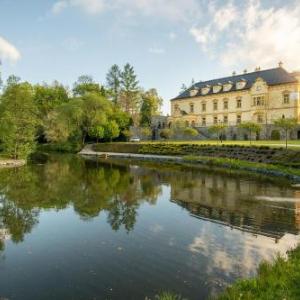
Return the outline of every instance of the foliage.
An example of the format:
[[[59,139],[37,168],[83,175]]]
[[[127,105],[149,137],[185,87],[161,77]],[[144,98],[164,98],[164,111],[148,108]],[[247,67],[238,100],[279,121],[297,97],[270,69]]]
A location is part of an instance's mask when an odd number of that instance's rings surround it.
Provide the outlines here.
[[[21,83],[14,77],[10,77],[1,98],[0,111],[0,138],[2,141],[4,150],[7,154],[15,159],[22,158],[26,158],[34,149],[36,144],[35,139],[36,130],[38,123],[37,110],[33,100],[33,90],[30,84],[26,83]]]
[[[198,135],[198,131],[194,128],[190,127],[186,127],[188,128],[185,128],[183,133],[184,133],[185,136],[192,137],[196,137]]]
[[[102,96],[105,96],[105,91],[103,87],[102,87],[97,83],[95,83],[92,77],[88,75],[81,75],[75,83],[73,88],[73,92],[75,96],[83,96],[87,93],[94,93],[98,94]]]
[[[150,126],[151,124],[151,120],[153,116],[158,115],[163,101],[161,97],[160,98],[156,90],[157,89],[149,89],[151,90],[145,92],[141,94],[142,102],[140,112],[140,125],[143,126]]]
[[[258,124],[254,122],[241,122],[243,123],[239,124],[239,128],[248,131],[249,135],[249,140],[251,145],[252,137],[252,133],[257,133],[261,131],[261,126]]]
[[[272,130],[271,135],[271,140],[280,140],[280,134],[279,130]]]
[[[107,74],[106,77],[106,85],[108,89],[109,93],[109,97],[110,96],[112,101],[116,104],[118,103],[119,93],[120,95],[121,83],[121,71],[118,65],[114,64],[110,69]]]
[[[104,138],[105,134],[105,128],[103,126],[97,125],[96,126],[90,127],[89,130],[89,136],[96,138],[97,144],[99,140],[100,139]]]
[[[141,128],[141,133],[144,137],[148,138],[152,136],[152,131],[150,127],[145,127]]]
[[[164,139],[170,139],[170,138],[172,135],[172,130],[167,128],[163,129],[160,131],[160,137]]]
[[[258,274],[255,278],[244,280],[239,280],[218,297],[216,298],[219,300],[246,299],[244,300],[253,299],[257,300],[274,299],[300,299],[300,288],[299,284],[300,276],[300,246],[294,250],[288,252],[288,258],[287,260],[280,256],[277,257],[273,263],[264,262],[259,265]]]
[[[118,124],[117,125],[116,121],[112,120],[112,121],[107,122],[105,126],[105,137],[111,141],[113,139],[118,137],[120,133],[120,130]]]
[[[227,125],[222,123],[218,124],[215,124],[208,128],[209,132],[213,134],[217,134],[218,138],[222,144],[223,139],[223,135],[225,130],[227,127]]]
[[[154,298],[157,300],[184,300],[184,298],[183,298],[179,295],[169,292],[163,292],[161,293]]]
[[[287,150],[287,143],[289,132],[297,126],[297,120],[293,118],[281,118],[274,121],[274,125],[281,129],[285,131],[285,135],[286,147]]]

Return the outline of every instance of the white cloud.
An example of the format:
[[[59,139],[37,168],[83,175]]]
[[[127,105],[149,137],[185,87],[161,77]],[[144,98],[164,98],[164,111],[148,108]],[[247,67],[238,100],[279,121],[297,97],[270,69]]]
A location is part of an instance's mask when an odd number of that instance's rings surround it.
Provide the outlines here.
[[[158,54],[158,55],[166,53],[164,52],[166,51],[162,48],[158,47],[151,47],[147,50],[151,53],[154,54]]]
[[[4,38],[0,36],[0,59],[7,60],[13,63],[17,62],[21,57],[21,55],[18,49]]]
[[[106,1],[104,0],[62,0],[55,2],[53,6],[52,7],[52,11],[54,14],[58,14],[62,12],[64,10],[70,8],[76,8],[84,10],[86,13],[91,14],[96,14],[100,13],[104,10],[106,5]]]
[[[237,66],[241,64],[253,67],[259,65],[263,67],[269,67],[274,66],[281,60],[285,62],[288,67],[295,68],[300,68],[300,62],[299,56],[300,50],[300,2],[296,1],[292,4],[279,7],[271,7],[267,8],[263,7],[260,0],[248,0],[245,5],[239,6],[230,0],[224,5],[214,10],[210,10],[209,17],[212,21],[204,26],[194,26],[190,31],[196,42],[201,46],[202,50],[219,56],[222,63],[227,66]]]
[[[165,0],[116,0],[112,1],[106,0],[58,0],[52,7],[52,13],[57,14],[68,8],[76,8],[83,9],[86,13],[93,14],[99,14],[106,10],[120,11],[124,16],[136,16],[140,15],[153,16],[157,16],[176,21],[187,21],[193,16],[200,13],[199,6],[196,0],[171,0],[173,1]]]

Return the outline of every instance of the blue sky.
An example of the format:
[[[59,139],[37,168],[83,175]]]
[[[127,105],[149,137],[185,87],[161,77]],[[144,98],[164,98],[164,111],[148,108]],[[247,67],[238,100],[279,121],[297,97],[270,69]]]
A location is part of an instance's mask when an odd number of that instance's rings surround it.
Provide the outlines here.
[[[300,69],[300,2],[296,0],[280,1],[246,0],[242,1],[228,0],[219,1],[185,0],[25,0],[0,0],[0,58],[2,62],[1,72],[4,78],[13,73],[24,79],[35,83],[45,81],[50,83],[55,79],[71,87],[73,82],[82,74],[92,75],[99,82],[104,83],[107,71],[112,64],[123,65],[128,62],[134,66],[141,85],[146,89],[156,87],[164,100],[163,112],[169,113],[169,99],[177,95],[183,82],[188,84],[193,77],[196,81],[229,75],[234,71],[240,73],[246,68],[249,72],[259,65],[263,68],[275,67],[281,59],[288,70]]]

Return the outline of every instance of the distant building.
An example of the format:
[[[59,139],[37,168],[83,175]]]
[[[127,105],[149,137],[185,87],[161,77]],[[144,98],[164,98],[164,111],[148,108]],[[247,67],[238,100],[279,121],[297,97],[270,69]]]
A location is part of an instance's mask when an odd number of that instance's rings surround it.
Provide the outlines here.
[[[229,77],[222,78],[196,83],[171,101],[171,117],[168,118],[168,126],[179,120],[183,120],[187,125],[202,129],[204,133],[206,128],[214,124],[223,123],[228,125],[227,138],[236,138],[239,133],[237,127],[241,122],[250,121],[258,123],[262,125],[263,129],[261,134],[263,138],[269,138],[274,128],[273,124],[274,120],[281,118],[296,118],[300,124],[300,101],[299,97],[300,87],[300,72],[288,73],[282,66],[281,62],[277,68],[262,70],[258,68],[253,72],[248,72],[245,70],[243,74],[234,74]],[[292,138],[300,138],[300,129],[293,133]]]

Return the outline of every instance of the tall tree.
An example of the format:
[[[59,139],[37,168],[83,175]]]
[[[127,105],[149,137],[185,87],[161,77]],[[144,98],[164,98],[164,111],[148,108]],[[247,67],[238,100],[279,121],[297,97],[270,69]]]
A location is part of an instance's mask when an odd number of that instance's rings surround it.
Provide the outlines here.
[[[147,91],[141,95],[142,102],[140,112],[140,125],[143,126],[150,126],[152,117],[159,114],[160,110],[163,100],[158,94],[156,89],[149,89],[151,90]]]
[[[121,71],[118,65],[114,64],[110,69],[107,74],[106,77],[106,85],[109,91],[109,93],[113,102],[116,104],[118,101],[119,96],[120,92],[121,84]]]
[[[19,79],[14,76],[10,76],[1,98],[0,111],[0,138],[3,142],[4,150],[7,154],[15,159],[22,158],[26,158],[33,150],[36,144],[35,140],[36,128],[38,123],[37,112],[33,99],[33,87],[28,83],[19,83]]]
[[[123,110],[131,115],[132,119],[133,119],[134,125],[137,125],[140,106],[140,93],[138,84],[139,84],[138,80],[133,67],[128,62],[124,67],[123,71],[121,73],[121,91],[120,96],[119,103]]]

